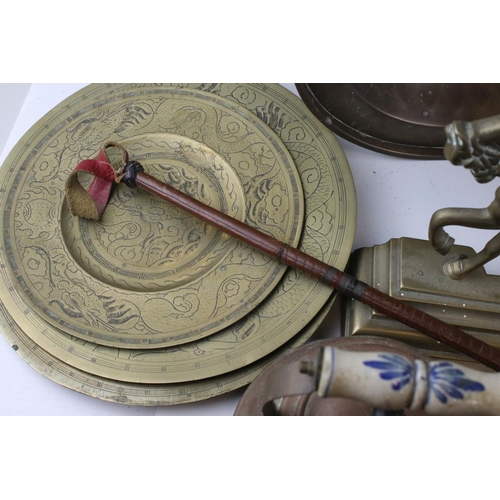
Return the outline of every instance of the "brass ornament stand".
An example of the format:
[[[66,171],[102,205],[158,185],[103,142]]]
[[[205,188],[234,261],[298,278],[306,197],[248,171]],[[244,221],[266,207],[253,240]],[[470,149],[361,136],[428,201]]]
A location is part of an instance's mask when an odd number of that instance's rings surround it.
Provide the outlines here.
[[[464,208],[445,208],[434,212],[429,224],[429,241],[407,238],[392,239],[383,245],[359,249],[352,254],[347,271],[357,278],[388,294],[462,329],[494,347],[500,346],[500,276],[488,275],[483,266],[500,254],[500,234],[495,235],[478,254],[470,247],[455,244],[455,240],[443,229],[447,226],[460,226],[482,229],[500,229],[500,189],[497,189],[494,199],[488,207],[482,209]],[[477,182],[486,183],[500,175],[500,115],[471,122],[457,121],[445,127],[447,140],[444,150],[446,158],[454,164],[469,168]],[[371,335],[383,336],[406,342],[425,351],[429,356],[455,360],[476,365],[472,360],[441,343],[425,337],[370,309],[352,301],[345,301],[343,305],[344,313],[344,336]]]

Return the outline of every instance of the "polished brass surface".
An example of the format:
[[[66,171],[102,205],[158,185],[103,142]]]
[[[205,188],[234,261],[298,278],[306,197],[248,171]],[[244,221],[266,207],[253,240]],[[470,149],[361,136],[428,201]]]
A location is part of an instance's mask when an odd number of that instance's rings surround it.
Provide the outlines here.
[[[184,343],[207,336],[245,316],[271,292],[285,272],[284,267],[176,209],[161,204],[145,193],[118,186],[109,210],[100,222],[72,218],[64,198],[64,182],[76,163],[101,146],[95,141],[106,134],[121,143],[154,174],[210,204],[293,244],[298,244],[303,218],[303,199],[300,178],[290,155],[278,137],[253,114],[223,98],[214,96],[207,102],[206,93],[194,90],[189,93],[173,88],[160,93],[123,93],[110,100],[107,91],[89,107],[84,91],[70,97],[67,111],[38,125],[39,134],[51,139],[23,147],[14,161],[7,159],[1,183],[5,193],[0,206],[4,210],[3,231],[7,265],[19,294],[46,321],[74,336],[114,347],[156,348]],[[83,130],[92,122],[92,130]]]
[[[154,349],[107,346],[64,333],[33,313],[29,301],[16,291],[16,283],[2,266],[0,273],[5,294],[2,298],[8,312],[30,340],[26,358],[33,347],[64,366],[65,372],[84,373],[95,380],[105,379],[117,387],[121,384],[158,384],[167,386],[187,382],[188,389],[193,387],[192,381],[225,376],[261,360],[289,342],[305,342],[315,329],[305,330],[318,316],[329,299],[335,297],[324,286],[289,269],[267,299],[238,321],[205,338],[175,346]],[[305,203],[305,218],[299,244],[301,249],[337,267],[345,267],[352,243],[355,224],[355,195],[351,174],[343,152],[332,134],[318,123],[299,99],[278,85],[241,84],[210,84],[170,85],[125,84],[121,85],[92,85],[77,94],[90,108],[105,100],[120,99],[120,95],[134,96],[132,103],[176,89],[188,93],[193,89],[206,93],[207,101],[216,98],[225,99],[245,108],[273,129],[290,154],[300,175]],[[35,126],[7,159],[12,162],[31,144],[37,144],[44,132]],[[232,390],[223,382],[195,396],[201,399]],[[195,400],[187,396],[167,394],[161,405]],[[103,398],[114,397],[85,387],[83,392]],[[142,396],[130,404],[154,404],[153,399]],[[125,140],[127,127],[119,121],[119,138]],[[64,103],[53,111],[51,116],[67,111]],[[78,386],[74,380],[65,380],[64,385]],[[246,384],[241,378],[234,387]],[[195,126],[193,134],[200,132]],[[7,264],[2,253],[2,263]]]
[[[438,210],[433,214],[429,226],[429,239],[434,249],[443,255],[449,254],[456,240],[443,229],[447,226],[461,226],[484,229],[500,229],[500,188],[497,188],[493,202],[487,207],[482,209],[470,208],[446,208]],[[472,257],[461,255],[456,259],[449,259],[444,265],[444,271],[450,278],[458,280],[466,278],[470,272],[483,266],[500,255],[500,232],[489,240],[483,249]]]
[[[486,183],[491,181],[500,175],[500,115],[471,122],[456,121],[446,127],[447,141],[445,147],[445,154],[448,160],[454,164],[463,166],[470,170],[477,182]],[[495,192],[495,197],[488,207],[480,209],[474,208],[444,208],[434,212],[429,225],[429,239],[434,248],[440,253],[444,255],[449,253],[455,240],[443,228],[447,226],[462,226],[481,229],[500,229],[500,187]],[[500,234],[496,234],[486,245],[483,250],[472,257],[456,259],[445,264],[445,272],[451,279],[463,279],[472,271],[482,266],[500,255]]]
[[[64,387],[74,390],[85,395],[107,401],[129,405],[152,406],[164,406],[195,402],[224,394],[241,388],[251,383],[267,365],[286,352],[305,343],[310,336],[314,333],[329,311],[335,299],[333,294],[313,320],[288,342],[272,353],[247,366],[216,377],[210,377],[199,381],[162,384],[150,384],[120,381],[94,375],[67,364],[43,349],[26,335],[12,318],[0,300],[0,328],[3,335],[17,353],[33,368],[42,375]]]
[[[429,225],[429,242],[407,238],[394,239],[383,245],[358,250],[352,255],[349,270],[362,280],[368,280],[374,286],[462,329],[495,348],[500,347],[500,276],[488,275],[482,266],[500,254],[500,233],[493,237],[479,253],[468,247],[455,245],[455,241],[443,228],[452,225],[484,229],[500,229],[500,187],[489,206],[483,209],[467,208],[445,208],[434,212]],[[500,115],[469,121],[456,121],[445,127],[446,141],[444,152],[446,158],[454,164],[463,166],[470,170],[477,182],[488,183],[500,174]],[[440,343],[433,341],[378,314],[369,308],[349,301],[344,303],[345,317],[344,334],[348,336],[355,335],[381,335],[403,340],[429,352],[434,356],[460,360],[472,360]]]
[[[430,314],[462,329],[494,347],[500,347],[500,277],[486,274],[483,268],[473,270],[464,281],[451,280],[444,271],[444,265],[449,261],[450,257],[439,255],[432,247],[428,241],[409,238],[391,239],[387,244],[355,250],[348,265],[348,271],[356,277],[389,294],[422,309]],[[425,351],[431,356],[473,362],[465,356],[384,316],[377,313],[367,306],[351,301],[347,301],[343,304],[345,314],[344,335],[378,335],[405,342]],[[475,253],[472,248],[461,246],[453,246],[452,255],[465,255],[472,259]]]

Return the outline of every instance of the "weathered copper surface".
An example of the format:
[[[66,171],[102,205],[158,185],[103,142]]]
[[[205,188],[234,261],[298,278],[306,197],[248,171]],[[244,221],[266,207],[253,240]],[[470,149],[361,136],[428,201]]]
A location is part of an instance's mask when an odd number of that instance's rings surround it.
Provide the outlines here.
[[[287,367],[297,367],[299,361],[315,360],[322,346],[329,345],[351,351],[385,351],[404,355],[411,359],[427,359],[426,355],[408,345],[394,340],[374,337],[358,337],[354,338],[340,338],[314,341],[300,347],[289,350],[271,363],[260,373],[246,390],[241,399],[235,411],[235,416],[264,416],[263,410],[264,406],[279,388],[273,385],[273,374],[275,375],[274,380],[278,380],[287,373]],[[319,398],[316,393],[312,392],[307,394],[285,395],[274,400],[276,415],[281,416],[322,416],[368,416],[374,414],[374,409],[360,402],[343,398]],[[288,373],[290,380],[285,382],[290,391],[294,393],[294,377],[299,374],[297,369],[297,373]]]
[[[470,121],[500,113],[500,84],[417,83],[375,83],[371,84],[297,83],[296,87],[303,100],[319,120],[338,135],[356,144],[378,152],[410,158],[444,159],[443,148],[445,141],[444,126],[455,120],[463,120]]]

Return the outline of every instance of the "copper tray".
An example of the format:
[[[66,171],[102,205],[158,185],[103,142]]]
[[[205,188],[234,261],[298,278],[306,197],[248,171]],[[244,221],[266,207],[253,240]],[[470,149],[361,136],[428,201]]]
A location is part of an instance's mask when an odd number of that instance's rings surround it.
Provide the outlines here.
[[[300,347],[288,350],[266,366],[246,390],[239,402],[235,411],[234,416],[263,416],[262,410],[268,398],[276,389],[270,382],[270,376],[275,370],[282,369],[296,361],[316,358],[321,347],[330,345],[343,350],[359,352],[381,351],[397,353],[412,359],[429,359],[416,349],[399,341],[372,336],[361,336],[354,338],[337,338],[314,341]],[[281,398],[281,411],[278,415],[287,416],[348,416],[368,416],[374,414],[374,409],[361,402],[344,398],[320,398],[315,392],[310,394],[290,395]],[[417,414],[407,410],[406,414]],[[291,391],[293,387],[291,383],[289,388]]]
[[[443,83],[393,84],[388,83],[362,84],[344,83],[340,84],[328,83],[297,83],[296,87],[303,100],[316,117],[336,134],[356,144],[378,152],[407,158],[444,160],[443,149],[446,140],[443,127],[455,120],[472,120],[500,114],[500,84],[447,84]]]

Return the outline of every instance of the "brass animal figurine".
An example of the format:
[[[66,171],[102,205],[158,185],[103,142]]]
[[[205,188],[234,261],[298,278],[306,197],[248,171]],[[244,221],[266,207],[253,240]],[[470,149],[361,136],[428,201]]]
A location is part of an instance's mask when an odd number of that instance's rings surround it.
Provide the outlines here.
[[[500,115],[470,122],[456,121],[449,125],[445,129],[447,140],[444,150],[445,157],[455,165],[461,165],[470,170],[477,182],[486,183],[491,181],[500,175]],[[452,225],[483,229],[500,229],[500,188],[497,188],[493,202],[488,207],[480,209],[466,208],[445,208],[437,211],[433,214],[429,226],[429,239],[433,247],[442,255],[447,255],[455,241],[443,228]],[[451,279],[462,279],[471,271],[485,264],[500,255],[500,232],[490,240],[481,251],[471,258],[466,258],[462,256],[457,260],[447,263],[444,270]]]

